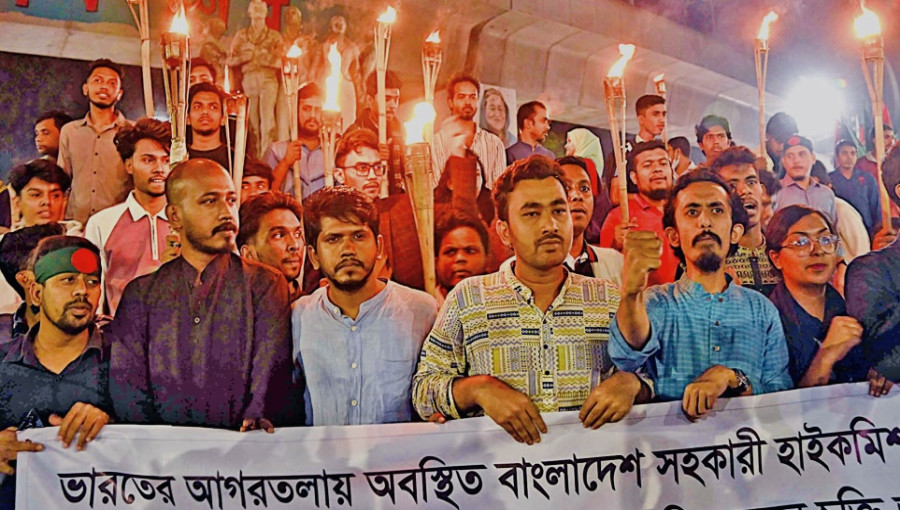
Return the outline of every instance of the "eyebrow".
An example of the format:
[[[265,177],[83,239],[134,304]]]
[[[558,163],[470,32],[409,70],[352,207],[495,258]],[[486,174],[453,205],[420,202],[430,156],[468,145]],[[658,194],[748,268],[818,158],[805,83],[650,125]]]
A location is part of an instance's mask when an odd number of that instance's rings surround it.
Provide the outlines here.
[[[831,233],[831,231],[828,227],[824,227],[820,229],[813,232],[805,231],[789,231],[786,235],[800,234],[808,236],[812,234],[813,234]]]

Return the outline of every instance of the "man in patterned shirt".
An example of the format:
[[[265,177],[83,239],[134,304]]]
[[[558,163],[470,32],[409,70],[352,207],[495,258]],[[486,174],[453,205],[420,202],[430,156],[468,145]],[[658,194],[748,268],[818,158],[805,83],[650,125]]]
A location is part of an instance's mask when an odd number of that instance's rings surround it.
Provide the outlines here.
[[[572,242],[572,224],[564,181],[558,164],[543,156],[531,156],[512,165],[497,180],[492,194],[498,216],[497,231],[503,242],[513,247],[517,260],[496,273],[465,279],[449,295],[423,348],[413,385],[413,402],[420,416],[441,422],[444,416],[458,418],[483,413],[494,420],[519,442],[534,444],[548,430],[539,413],[580,409],[579,416],[585,427],[597,428],[605,422],[619,420],[627,414],[634,402],[650,399],[650,387],[631,373],[617,372],[607,352],[608,331],[620,296],[614,283],[565,271],[563,264]]]
[[[791,388],[787,347],[778,311],[771,302],[759,293],[734,284],[726,274],[723,261],[743,234],[746,217],[739,198],[721,178],[708,171],[696,171],[681,177],[666,202],[663,220],[667,239],[687,268],[685,274],[678,282],[647,288],[648,273],[660,265],[661,243],[655,232],[631,231],[625,235],[625,267],[623,271],[622,298],[611,328],[610,355],[622,371],[646,367],[661,400],[682,400],[683,411],[690,420],[697,420],[713,408],[718,398],[772,392]]]
[[[747,226],[738,244],[736,252],[729,256],[725,262],[726,272],[732,276],[737,284],[754,289],[768,296],[781,279],[778,273],[772,266],[766,253],[766,243],[760,219],[762,208],[763,188],[755,164],[756,157],[747,147],[739,146],[727,149],[714,160],[710,168],[723,179],[740,198],[748,217]]]

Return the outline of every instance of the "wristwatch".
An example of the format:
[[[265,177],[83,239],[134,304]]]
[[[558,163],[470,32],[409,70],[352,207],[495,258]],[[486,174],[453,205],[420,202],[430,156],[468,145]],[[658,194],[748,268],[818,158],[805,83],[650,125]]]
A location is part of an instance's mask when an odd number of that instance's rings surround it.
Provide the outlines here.
[[[750,382],[747,376],[742,370],[734,368],[730,368],[734,373],[738,383],[737,387],[731,388],[725,391],[725,396],[729,397],[738,396],[742,394],[747,391],[750,387]]]

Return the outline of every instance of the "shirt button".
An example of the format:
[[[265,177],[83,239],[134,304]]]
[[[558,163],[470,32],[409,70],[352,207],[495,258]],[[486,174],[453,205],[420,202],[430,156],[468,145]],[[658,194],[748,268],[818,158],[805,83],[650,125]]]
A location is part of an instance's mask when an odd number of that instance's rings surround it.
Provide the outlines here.
[[[544,373],[546,375],[550,375],[550,371],[549,370],[545,370]]]
[[[717,319],[714,323],[715,326],[719,326],[720,324],[720,323]]]
[[[197,324],[199,324],[201,320],[200,317],[195,317],[194,319],[194,323]]]
[[[718,300],[720,303],[724,301],[725,300],[721,297],[719,297]]]
[[[713,349],[715,352],[719,352],[721,350],[720,346],[714,346]]]
[[[544,350],[549,349],[549,345],[545,344],[544,343],[543,348],[546,349]]]
[[[355,398],[354,400],[351,401],[351,405],[353,406],[357,406],[358,402]]]
[[[358,365],[355,362],[351,364],[351,368],[356,369]]]
[[[355,331],[357,330],[357,326],[351,326],[351,331]]]

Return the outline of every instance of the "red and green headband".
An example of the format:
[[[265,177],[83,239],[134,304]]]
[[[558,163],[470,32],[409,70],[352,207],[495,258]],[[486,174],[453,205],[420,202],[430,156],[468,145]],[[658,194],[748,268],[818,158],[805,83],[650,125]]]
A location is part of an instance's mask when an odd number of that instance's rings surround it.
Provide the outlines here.
[[[34,269],[35,281],[41,285],[54,276],[65,273],[81,273],[101,277],[101,268],[99,256],[89,249],[83,247],[69,246],[45,253],[35,262]]]

